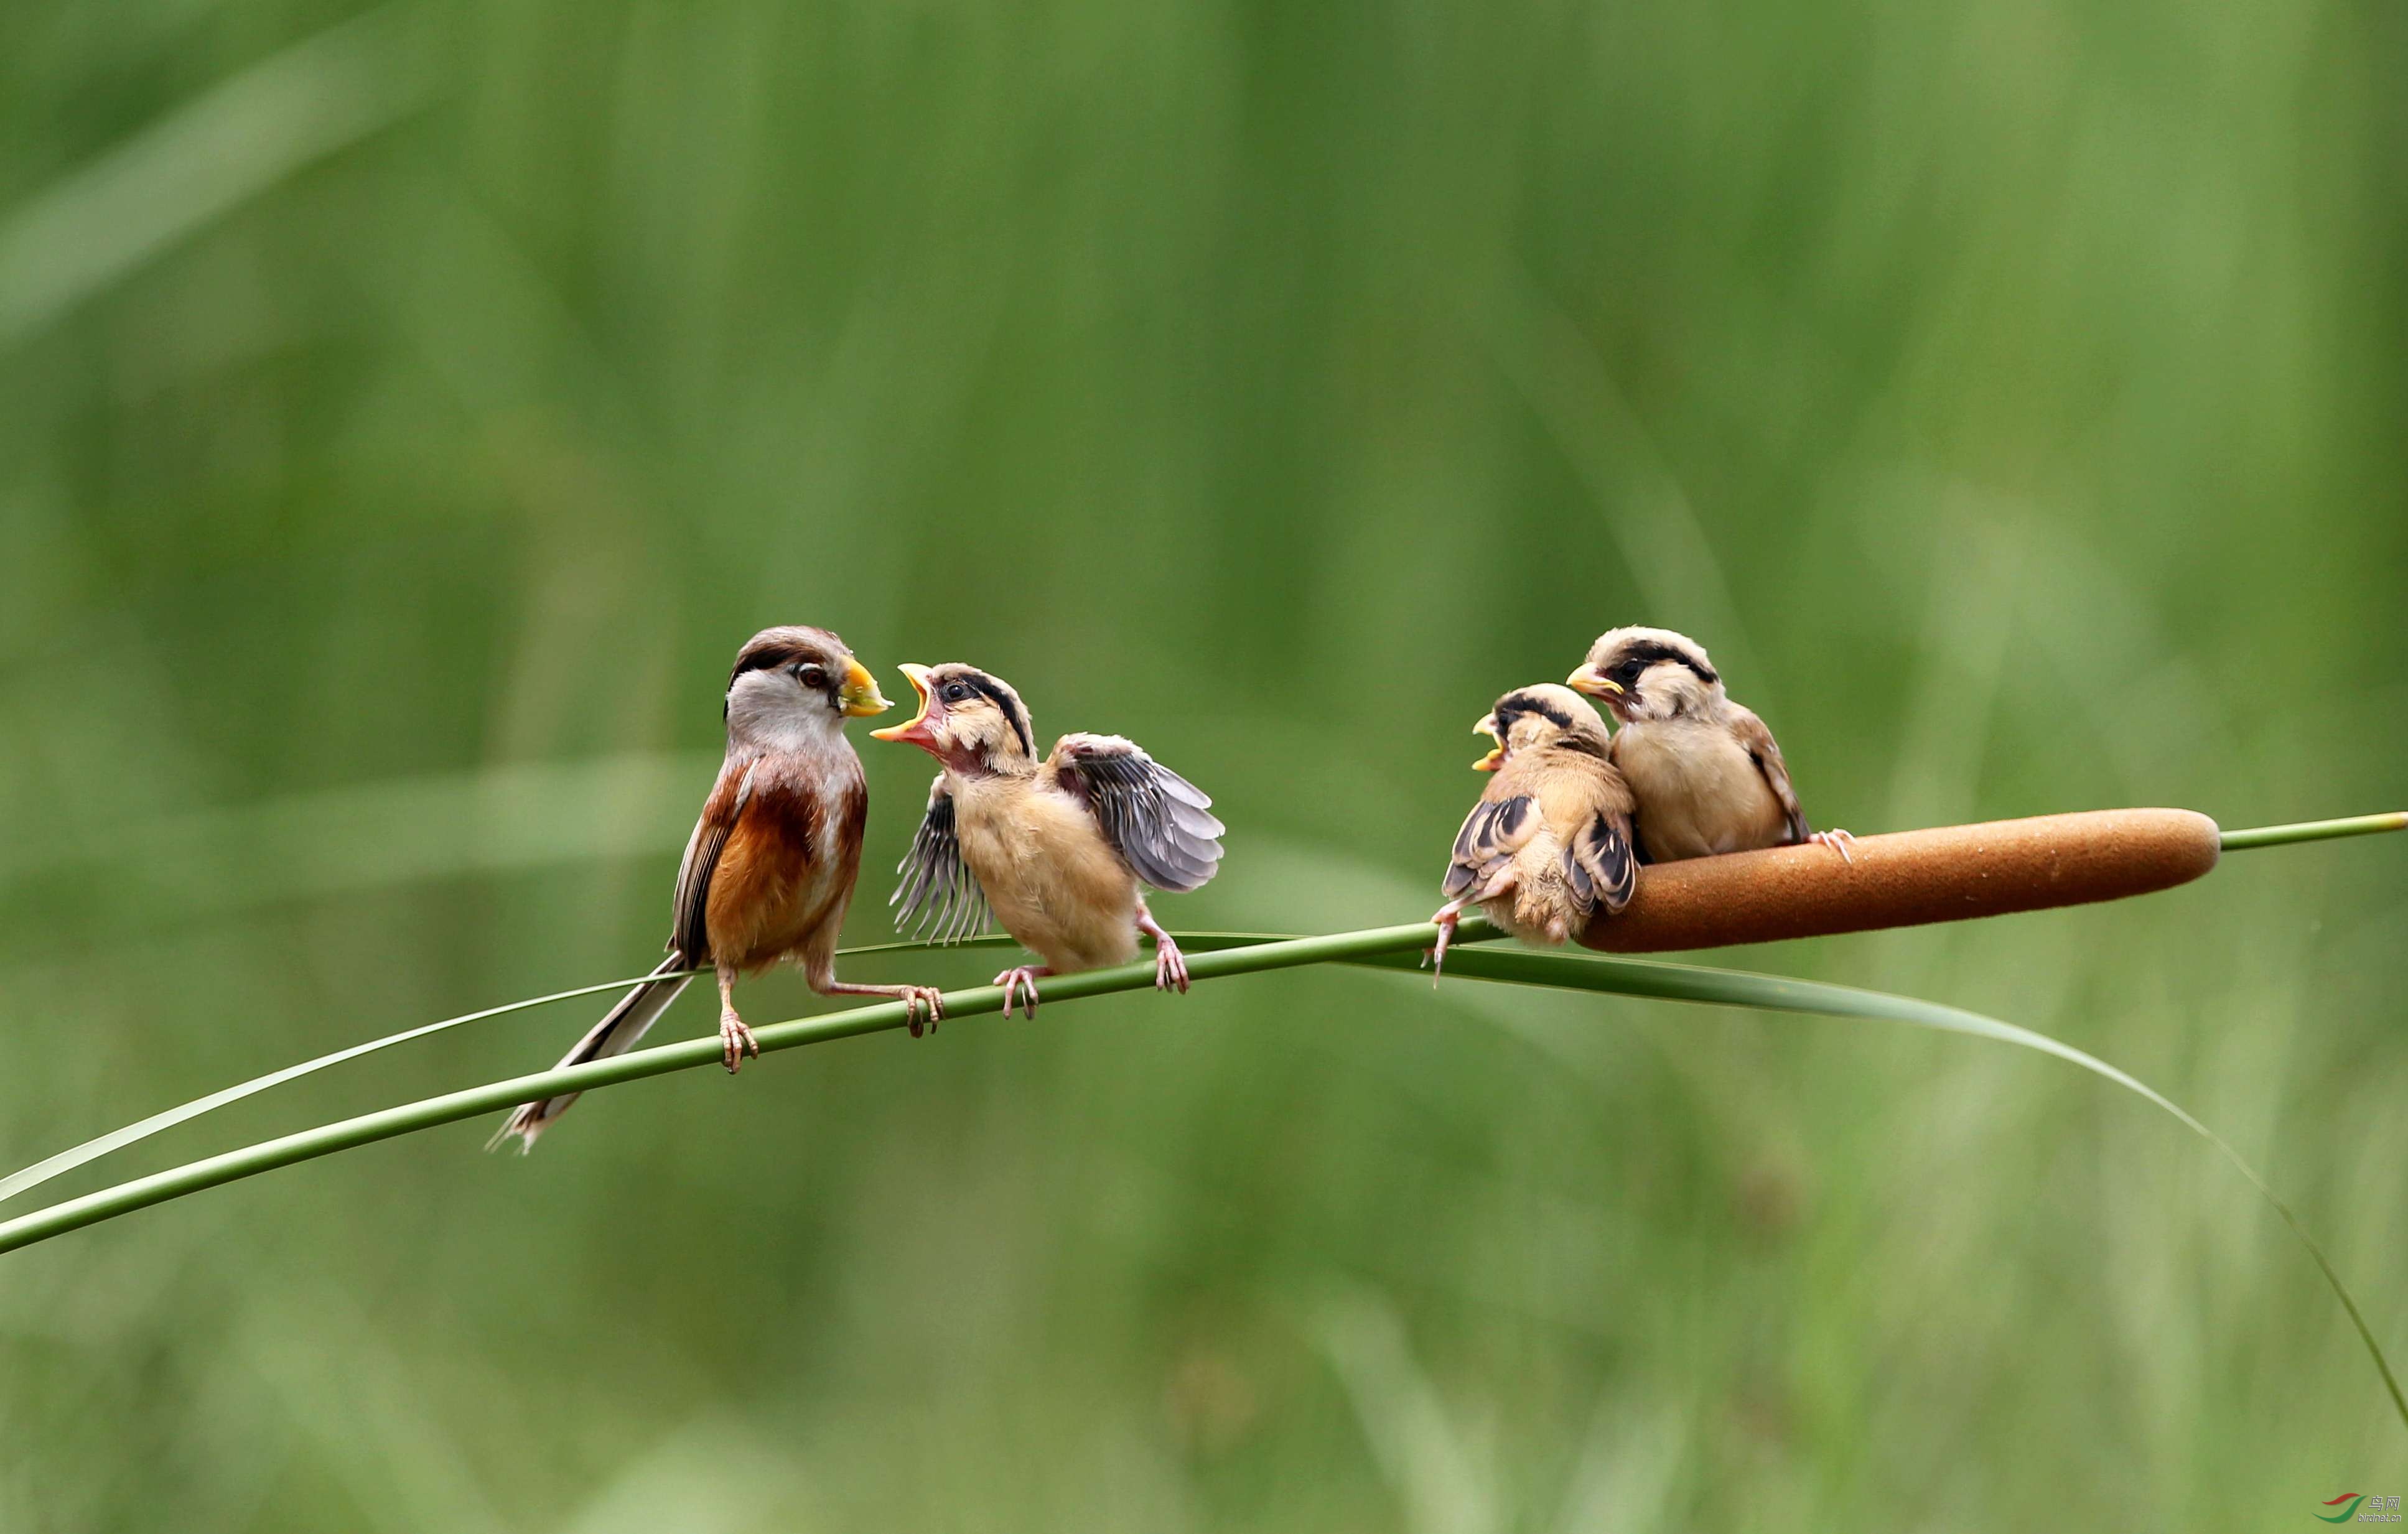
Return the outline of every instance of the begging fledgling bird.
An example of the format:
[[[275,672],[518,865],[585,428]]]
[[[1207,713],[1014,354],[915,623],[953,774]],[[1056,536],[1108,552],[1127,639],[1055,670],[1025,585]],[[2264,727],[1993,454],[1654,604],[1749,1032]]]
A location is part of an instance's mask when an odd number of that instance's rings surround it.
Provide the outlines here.
[[[1729,699],[1703,648],[1678,632],[1626,626],[1602,635],[1567,682],[1575,691],[1603,702],[1617,719],[1612,759],[1634,795],[1639,845],[1649,863],[1809,842],[1829,845],[1850,862],[1848,831],[1812,832],[1772,734],[1756,713]]]
[[[1023,996],[1031,1017],[1039,1005],[1038,978],[1129,962],[1137,955],[1140,932],[1154,939],[1157,989],[1188,989],[1188,970],[1176,942],[1151,916],[1139,884],[1175,894],[1198,889],[1217,872],[1225,826],[1209,812],[1210,797],[1124,738],[1065,734],[1041,763],[1034,756],[1031,717],[1013,688],[967,664],[900,667],[920,696],[920,713],[906,724],[873,731],[873,738],[920,746],[942,765],[890,905],[901,903],[897,927],[915,922],[947,942],[979,931],[990,908],[1006,930],[1044,963],[1010,968],[995,979],[1005,989],[1006,1017]]]
[[[1442,888],[1449,899],[1431,919],[1440,929],[1431,958],[1440,971],[1464,907],[1477,902],[1496,924],[1526,940],[1555,946],[1589,922],[1600,903],[1611,913],[1626,907],[1637,885],[1637,858],[1632,845],[1631,794],[1610,760],[1611,743],[1604,721],[1589,703],[1564,687],[1550,682],[1510,691],[1473,728],[1498,742],[1473,767],[1495,774],[1459,832]]]
[[[835,979],[836,944],[857,876],[867,810],[867,790],[859,759],[844,734],[845,719],[876,715],[892,706],[837,635],[812,626],[765,629],[745,643],[736,660],[724,699],[727,754],[688,844],[676,884],[668,954],[652,980],[631,990],[559,1063],[564,1067],[620,1054],[632,1047],[689,982],[688,968],[715,968],[720,991],[724,1064],[731,1074],[759,1047],[731,1001],[735,979],[789,958],[797,961],[815,994],[891,996],[905,1000],[911,1032],[920,1035],[924,1007],[931,1025],[943,1015],[940,992],[931,986],[844,984]],[[489,1143],[489,1150],[514,1137],[523,1150],[577,1098],[574,1093],[520,1106]]]

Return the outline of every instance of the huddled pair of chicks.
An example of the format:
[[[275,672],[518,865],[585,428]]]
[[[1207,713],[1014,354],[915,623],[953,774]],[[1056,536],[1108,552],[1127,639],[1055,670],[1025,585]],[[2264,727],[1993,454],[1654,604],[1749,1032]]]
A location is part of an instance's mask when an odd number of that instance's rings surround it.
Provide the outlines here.
[[[1811,831],[1773,736],[1756,714],[1729,698],[1703,647],[1670,630],[1627,626],[1603,634],[1565,684],[1539,684],[1510,691],[1473,727],[1498,744],[1473,767],[1495,775],[1457,835],[1442,890],[1449,899],[1433,917],[1440,933],[1431,957],[1440,968],[1463,910],[1473,903],[1517,938],[1553,945],[1587,925],[1598,908],[1619,912],[1636,893],[1639,865],[1806,842],[1830,845],[1847,859],[1850,833]],[[1620,724],[1612,733],[1589,698],[1601,700]]]
[[[1140,885],[1181,893],[1200,887],[1217,872],[1224,829],[1205,795],[1124,738],[1066,734],[1040,761],[1028,711],[1011,686],[972,666],[901,667],[920,697],[917,716],[872,736],[923,748],[941,765],[891,904],[901,903],[899,923],[953,941],[982,928],[990,912],[1043,964],[1008,968],[995,982],[1034,1015],[1039,977],[1129,962],[1143,934],[1155,939],[1157,987],[1185,991],[1190,977],[1177,944],[1152,918]],[[790,625],[757,633],[738,652],[724,695],[726,757],[689,841],[677,880],[667,958],[593,1027],[559,1063],[566,1067],[629,1050],[702,968],[717,973],[724,1063],[732,1074],[759,1047],[733,1004],[735,980],[784,960],[797,961],[815,993],[902,998],[914,1037],[944,1015],[937,987],[844,983],[835,978],[836,945],[858,874],[867,807],[865,777],[844,724],[892,707],[842,640],[825,629]],[[570,1094],[520,1106],[491,1141],[518,1140],[523,1151],[576,1100]]]

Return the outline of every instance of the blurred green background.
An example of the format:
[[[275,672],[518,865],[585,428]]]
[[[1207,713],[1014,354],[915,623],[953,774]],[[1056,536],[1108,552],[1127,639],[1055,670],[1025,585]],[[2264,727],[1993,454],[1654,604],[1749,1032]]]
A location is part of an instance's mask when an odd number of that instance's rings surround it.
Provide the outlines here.
[[[2240,826],[2401,803],[2408,442],[2408,25],[2389,4],[1434,4],[395,1],[388,6],[21,0],[0,10],[0,1148],[10,1168],[194,1094],[386,1030],[652,964],[678,852],[716,763],[719,684],[737,644],[774,621],[834,626],[873,665],[971,659],[1018,684],[1040,727],[1126,732],[1214,793],[1233,831],[1220,881],[1157,908],[1174,926],[1326,930],[1423,916],[1474,780],[1469,724],[1506,685],[1561,677],[1601,628],[1636,620],[1694,632],[1782,738],[1814,820],[1874,830],[2104,805],[2183,804]],[[1307,971],[843,1043],[597,1094],[522,1163],[465,1124],[258,1179],[0,1259],[0,1530],[1654,1529],[2280,1527],[2342,1489],[2406,1490],[2401,1426],[2312,1264],[2214,1153],[2135,1099],[2034,1055],[1860,1025]],[[2358,842],[2245,854],[2200,885],[2126,905],[1716,956],[1969,1005],[2092,1048],[2195,1108],[2295,1198],[2396,1354],[2408,1354],[2408,922],[2399,846]],[[598,1010],[585,1001],[497,1021],[253,1101],[9,1206],[368,1108],[547,1066]],[[919,754],[864,741],[874,803],[854,943],[888,937],[882,901],[930,774]],[[985,953],[852,967],[852,978],[983,982]],[[785,975],[745,989],[755,1022],[824,1007]],[[711,1026],[690,996],[661,1036]]]

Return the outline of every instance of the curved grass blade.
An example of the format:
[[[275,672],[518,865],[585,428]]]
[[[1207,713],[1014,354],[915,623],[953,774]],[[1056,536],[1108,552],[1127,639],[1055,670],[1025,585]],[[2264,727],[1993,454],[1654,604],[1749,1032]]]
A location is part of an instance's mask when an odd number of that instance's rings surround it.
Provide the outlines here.
[[[301,1131],[139,1178],[0,1222],[0,1254],[137,1210],[288,1165],[515,1106],[523,1102],[722,1062],[721,1042],[716,1033],[469,1088]],[[1416,951],[1431,943],[1435,930],[1427,922],[1269,942],[1240,936],[1236,947],[1197,953],[1188,964],[1196,981],[1349,959],[1369,953]],[[900,1027],[909,1021],[903,1002],[889,1002],[793,1019],[754,1028],[758,1052],[765,1055],[808,1044]],[[1153,988],[1155,969],[1150,961],[1051,978],[1044,988],[1047,1004],[1111,993]],[[1005,994],[990,984],[946,994],[947,1019],[1001,1011]]]
[[[1902,1024],[2021,1046],[2072,1063],[2151,1102],[2217,1148],[2271,1205],[2308,1252],[2354,1326],[2405,1426],[2408,1403],[2379,1343],[2327,1254],[2272,1187],[2234,1148],[2179,1105],[2128,1073],[2048,1036],[1961,1009],[1854,987],[1659,961],[1469,945],[1498,936],[1493,926],[1466,921],[1449,971],[1459,979]],[[274,1140],[121,1184],[0,1224],[0,1253],[255,1173],[570,1090],[580,1090],[719,1061],[715,1035],[430,1098]],[[1235,933],[1180,933],[1177,940],[1197,953],[1189,969],[1196,980],[1329,962],[1412,972],[1434,931],[1426,923],[1312,938]],[[626,980],[468,1014],[306,1063],[90,1142],[80,1161],[280,1081],[394,1043],[479,1018],[634,983]],[[763,1053],[900,1026],[907,1021],[901,1005],[892,1003],[790,1021],[755,1030]],[[1061,977],[1048,983],[1049,1001],[1142,988],[1153,981],[1150,963]],[[947,996],[948,1015],[966,1016],[1001,1010],[1002,991],[987,986]],[[1010,939],[989,936],[953,944],[904,942],[866,946],[847,953],[1008,946]]]
[[[621,981],[565,991],[492,1008],[408,1030],[319,1057],[206,1096],[74,1147],[0,1180],[0,1202],[103,1155],[271,1087],[383,1049],[469,1023],[560,1000],[622,988],[634,982]],[[2408,828],[2408,810],[2344,819],[2223,832],[2223,848],[2231,851]],[[982,950],[1018,946],[1013,939],[998,934],[985,934],[950,940],[907,940],[859,946],[839,951],[846,957],[953,950]],[[1294,939],[1293,935],[1184,932],[1173,935],[1182,946],[1200,953]],[[1455,940],[1469,953],[1469,945],[1502,936],[1492,925],[1467,919]],[[1466,978],[1512,979],[1507,975],[1484,973],[1478,966],[1458,965],[1455,971]],[[1683,968],[1635,961],[1598,961],[1622,962],[1662,970]],[[1399,960],[1389,958],[1371,961],[1387,968],[1399,967]],[[1568,955],[1529,955],[1589,963]],[[1672,999],[1712,999],[1706,997],[1669,996]],[[1771,984],[1799,983],[1767,980]]]
[[[513,1002],[418,1026],[299,1063],[196,1098],[65,1150],[0,1179],[0,1202],[112,1152],[267,1089],[384,1049],[478,1021],[580,996],[627,989],[650,977],[638,977],[571,989]]]
[[[342,1063],[468,1024],[559,1001],[626,989],[652,976],[597,983],[507,1003],[405,1030],[310,1059],[211,1093],[77,1145],[0,1179],[0,1202],[98,1158],[253,1095]],[[991,935],[952,942],[905,941],[839,950],[840,957],[948,949],[1017,947],[1011,938]],[[1283,939],[1280,935],[1177,934],[1177,940],[1200,952]],[[1493,929],[1478,936],[1497,937]],[[1459,936],[1458,941],[1478,940]]]
[[[1846,986],[1649,960],[1484,947],[1449,954],[1448,977],[1901,1024],[2015,1045],[2064,1060],[2133,1093],[2172,1116],[2220,1152],[2273,1209],[2309,1254],[2353,1324],[2404,1426],[2408,1426],[2408,1400],[2362,1312],[2324,1250],[2262,1176],[2229,1142],[2164,1095],[2113,1065],[2046,1035],[1958,1008]],[[1380,953],[1342,961],[1364,967],[1412,970],[1416,965],[1411,955]]]

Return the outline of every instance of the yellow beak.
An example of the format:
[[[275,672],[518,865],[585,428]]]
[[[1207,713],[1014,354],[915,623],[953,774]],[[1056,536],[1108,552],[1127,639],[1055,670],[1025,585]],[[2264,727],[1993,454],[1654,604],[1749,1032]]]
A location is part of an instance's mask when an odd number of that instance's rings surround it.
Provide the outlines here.
[[[893,741],[914,738],[913,733],[924,721],[932,694],[925,681],[930,672],[926,667],[906,663],[897,667],[917,694],[918,710],[909,722],[870,732],[873,738]]]
[[[1471,765],[1474,771],[1493,772],[1501,766],[1505,753],[1498,729],[1495,716],[1492,712],[1474,724],[1475,735],[1485,735],[1498,741],[1497,746]]]
[[[1584,665],[1570,674],[1566,684],[1575,692],[1586,696],[1600,698],[1624,695],[1626,689],[1590,666]]]
[[[843,714],[849,717],[866,717],[877,715],[892,707],[892,703],[882,695],[871,674],[856,660],[849,661],[847,675],[838,693]]]

